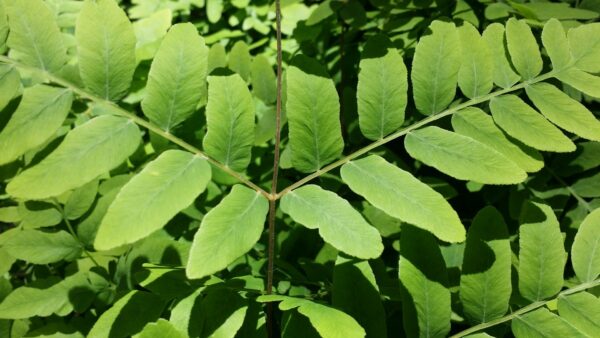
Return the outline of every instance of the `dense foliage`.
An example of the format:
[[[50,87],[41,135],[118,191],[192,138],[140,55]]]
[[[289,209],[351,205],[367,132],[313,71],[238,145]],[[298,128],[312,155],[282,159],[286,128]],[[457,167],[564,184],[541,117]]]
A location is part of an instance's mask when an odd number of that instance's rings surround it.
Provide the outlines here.
[[[597,337],[600,329],[600,25],[600,1],[382,0],[271,1],[263,0],[0,0],[0,337],[359,337]]]

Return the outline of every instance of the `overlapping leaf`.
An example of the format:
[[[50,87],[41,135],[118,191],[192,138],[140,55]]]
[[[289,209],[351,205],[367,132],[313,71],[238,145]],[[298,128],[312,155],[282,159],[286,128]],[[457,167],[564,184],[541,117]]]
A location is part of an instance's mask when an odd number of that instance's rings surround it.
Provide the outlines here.
[[[442,240],[450,242],[460,242],[465,240],[465,230],[458,216],[442,195],[432,189],[407,172],[389,163],[379,156],[373,155],[366,158],[350,162],[344,165],[341,170],[342,179],[354,191],[367,199],[370,203],[394,217],[422,228],[429,231]]]
[[[145,115],[153,122],[164,130],[169,131],[189,117],[194,111],[201,99],[202,91],[206,84],[208,48],[204,44],[203,39],[199,36],[195,27],[190,23],[173,25],[163,40],[150,68],[145,96],[141,104]]]
[[[75,34],[77,42],[79,68],[81,77],[85,86],[95,94],[107,100],[115,100],[121,98],[129,88],[131,83],[136,64],[135,48],[136,44],[136,37],[131,23],[124,12],[114,0],[86,0],[77,19]]]
[[[310,229],[318,229],[320,234],[323,239],[337,249],[352,256],[365,259],[378,257],[383,249],[380,236],[377,230],[368,223],[364,219],[348,202],[334,193],[323,189],[315,185],[307,185],[288,193],[281,199],[281,207],[284,212],[289,215],[298,223]]]
[[[205,151],[209,155],[235,171],[244,171],[250,162],[251,148],[254,142],[254,105],[251,94],[242,78],[236,74],[225,76],[209,76],[208,104],[206,108],[207,124],[207,133],[203,141]]]
[[[188,152],[176,150],[170,150],[164,152],[155,160],[149,164],[123,187],[109,208],[98,230],[94,245],[97,250],[108,250],[126,244],[132,243],[149,235],[163,226],[180,211],[192,203],[197,196],[204,191],[211,177],[211,169],[206,160]],[[116,232],[120,236],[113,236]]]
[[[201,278],[224,269],[236,259],[248,252],[258,241],[262,232],[268,208],[268,201],[260,194],[250,189],[240,185],[235,185],[229,195],[224,198],[221,202],[204,217],[199,229],[194,238],[186,271],[188,278]]]
[[[431,126],[409,133],[404,140],[405,148],[412,157],[449,175],[462,180],[471,180],[486,184],[514,184],[522,182],[527,176],[524,170],[520,168],[511,160],[494,149],[472,138],[454,133],[440,128]]]
[[[0,164],[5,164],[15,160],[26,152],[41,145],[51,137],[62,124],[68,113],[71,107],[73,96],[71,91],[67,89],[61,89],[43,85],[37,85],[28,88],[24,91],[22,100],[6,126],[0,133]]]

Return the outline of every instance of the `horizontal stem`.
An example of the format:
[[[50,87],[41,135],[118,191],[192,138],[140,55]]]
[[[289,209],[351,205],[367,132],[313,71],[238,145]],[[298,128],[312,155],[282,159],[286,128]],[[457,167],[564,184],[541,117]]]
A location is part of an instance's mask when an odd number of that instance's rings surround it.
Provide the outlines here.
[[[554,298],[548,300],[535,302],[505,316],[488,322],[477,325],[451,336],[450,338],[456,338],[463,337],[476,332],[486,329],[511,320],[519,316],[541,307],[562,296],[566,296],[572,294],[586,290],[594,287],[600,285],[600,279],[596,279],[596,280],[579,285],[561,292]]]
[[[462,109],[481,103],[485,102],[495,97],[524,88],[531,84],[543,81],[554,76],[556,72],[552,71],[530,80],[522,82],[512,87],[496,91],[492,93],[476,98],[470,100],[447,109],[444,111],[427,117],[403,129],[397,131],[358,150],[343,158],[324,167],[292,184],[273,197],[277,200],[287,193],[328,172],[366,153],[371,150],[407,134],[412,131],[422,127],[444,117],[448,116]]]
[[[203,157],[209,162],[231,176],[270,199],[272,198],[270,194],[246,178],[241,174],[233,170],[227,166],[209,156],[197,148],[146,120],[124,109],[112,102],[99,97],[78,87],[64,79],[39,68],[24,65],[10,58],[0,55],[0,62],[12,65],[19,68],[24,69],[38,73],[42,75],[51,82],[52,82],[70,90],[82,98],[104,105],[108,105],[121,115],[130,119],[137,124],[168,140],[186,150]]]

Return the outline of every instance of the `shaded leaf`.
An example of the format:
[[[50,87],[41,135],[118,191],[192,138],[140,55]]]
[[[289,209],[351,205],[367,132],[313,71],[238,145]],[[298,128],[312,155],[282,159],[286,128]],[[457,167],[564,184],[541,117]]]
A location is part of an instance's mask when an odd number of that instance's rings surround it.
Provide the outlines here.
[[[53,136],[62,124],[68,113],[71,107],[73,96],[71,90],[56,88],[44,85],[37,85],[25,89],[22,100],[6,126],[0,133],[0,164],[12,162],[24,154],[24,153],[41,145]]]
[[[429,232],[407,225],[403,225],[400,246],[399,277],[403,287],[402,292],[402,307],[404,330],[409,337],[446,337],[450,329],[451,308],[450,303],[450,291],[446,288],[448,276],[443,258],[435,238]]]
[[[334,267],[333,274],[332,305],[353,317],[365,330],[368,336],[384,338],[387,337],[386,326],[386,315],[383,307],[375,277],[368,261],[361,261],[350,259],[340,255],[337,259]]]
[[[482,38],[488,46],[493,63],[493,79],[494,83],[503,88],[507,88],[511,87],[520,80],[520,76],[514,71],[507,57],[508,52],[505,48],[506,43],[504,26],[498,23],[492,23],[491,25],[487,26],[482,35]]]
[[[519,231],[519,265],[518,269],[519,285],[519,290],[522,296],[531,301],[536,301],[548,298],[559,292],[563,285],[563,274],[567,256],[565,251],[558,221],[552,209],[547,205],[528,201],[522,208]]]
[[[348,338],[360,338],[365,336],[365,330],[351,317],[343,312],[327,306],[304,299],[278,295],[262,295],[256,299],[260,302],[281,302],[279,306],[281,310],[286,311],[297,308],[299,313],[307,317],[313,326],[323,338],[343,337]]]
[[[493,207],[488,206],[477,213],[469,229],[465,249],[460,280],[460,299],[463,306],[463,310],[472,323],[477,324],[487,322],[501,317],[507,312],[512,289],[511,284],[511,260],[512,256],[508,231],[501,213]]]
[[[141,331],[147,323],[156,321],[162,312],[164,306],[164,302],[160,297],[148,292],[134,290],[129,292],[112,305],[111,307],[100,316],[91,329],[87,336],[88,338],[117,337],[124,337],[133,335]]]

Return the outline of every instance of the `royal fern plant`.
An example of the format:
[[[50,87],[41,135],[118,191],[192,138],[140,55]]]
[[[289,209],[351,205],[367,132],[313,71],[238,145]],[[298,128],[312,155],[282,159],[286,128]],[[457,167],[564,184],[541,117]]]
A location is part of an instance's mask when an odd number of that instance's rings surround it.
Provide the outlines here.
[[[600,333],[600,143],[600,29],[593,1],[569,3],[460,1],[326,1],[319,4],[285,1],[133,1],[131,5],[108,0],[1,0],[0,9],[0,336],[5,337],[372,337],[597,337]]]

